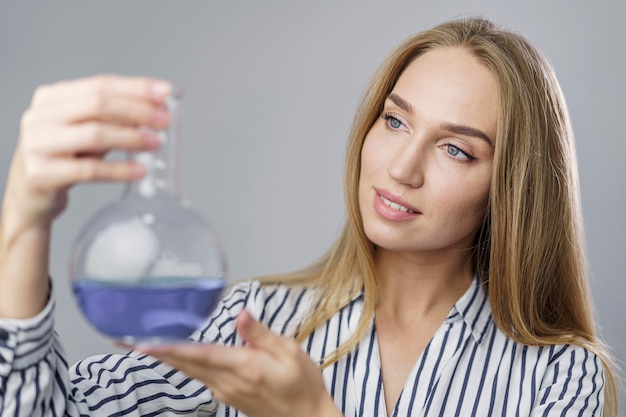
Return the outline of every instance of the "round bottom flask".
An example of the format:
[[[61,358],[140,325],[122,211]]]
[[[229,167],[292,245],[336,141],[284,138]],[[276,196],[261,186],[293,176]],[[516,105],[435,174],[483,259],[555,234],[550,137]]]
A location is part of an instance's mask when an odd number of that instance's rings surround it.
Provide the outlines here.
[[[83,228],[75,242],[70,263],[70,278],[77,304],[87,321],[100,332],[109,337],[129,343],[165,343],[185,340],[205,322],[215,307],[226,283],[226,264],[221,247],[212,231],[200,215],[181,204],[178,192],[177,162],[180,119],[180,97],[172,97],[167,102],[172,121],[168,130],[159,133],[162,144],[157,152],[135,153],[134,158],[146,166],[147,174],[142,180],[128,185],[121,199],[101,209]]]

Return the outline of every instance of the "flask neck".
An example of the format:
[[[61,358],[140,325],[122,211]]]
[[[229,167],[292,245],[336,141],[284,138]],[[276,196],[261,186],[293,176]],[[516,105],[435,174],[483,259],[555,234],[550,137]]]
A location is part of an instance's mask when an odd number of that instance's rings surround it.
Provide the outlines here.
[[[177,92],[166,99],[166,105],[170,114],[170,124],[166,129],[156,132],[161,144],[157,150],[150,152],[139,152],[131,154],[131,158],[145,167],[146,173],[142,179],[128,184],[124,194],[125,198],[140,198],[144,199],[161,198],[168,198],[179,199],[179,164],[180,142],[181,108],[181,93]]]

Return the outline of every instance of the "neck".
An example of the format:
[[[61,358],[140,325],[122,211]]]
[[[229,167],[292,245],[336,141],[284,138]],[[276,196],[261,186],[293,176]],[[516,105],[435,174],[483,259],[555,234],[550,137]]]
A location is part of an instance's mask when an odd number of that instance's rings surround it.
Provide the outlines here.
[[[404,317],[414,321],[416,317],[426,317],[435,312],[447,312],[469,287],[473,278],[470,252],[447,253],[442,255],[424,254],[411,254],[389,251],[379,248],[376,259],[377,280],[379,296],[377,306],[377,313],[382,313],[390,315],[400,321]]]

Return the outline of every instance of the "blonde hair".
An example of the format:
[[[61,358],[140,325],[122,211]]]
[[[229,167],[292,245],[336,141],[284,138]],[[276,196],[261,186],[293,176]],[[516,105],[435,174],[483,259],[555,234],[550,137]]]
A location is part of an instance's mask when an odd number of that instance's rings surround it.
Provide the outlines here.
[[[316,307],[300,326],[296,340],[302,341],[363,290],[364,306],[357,329],[346,342],[325,358],[323,366],[327,366],[354,348],[365,334],[374,314],[377,298],[377,288],[374,264],[375,248],[365,234],[358,202],[361,149],[367,133],[380,115],[384,101],[405,68],[420,55],[433,48],[454,46],[467,48],[498,79],[500,100],[490,197],[486,217],[477,237],[472,257],[474,267],[488,293],[494,320],[499,329],[515,341],[527,345],[573,344],[584,347],[598,355],[604,365],[606,381],[605,396],[605,415],[617,416],[617,393],[613,361],[597,335],[587,278],[575,148],[565,101],[551,66],[529,42],[520,35],[498,28],[485,19],[462,19],[444,23],[407,39],[386,59],[371,81],[357,110],[349,140],[346,159],[344,185],[348,219],[337,241],[323,258],[310,267],[292,274],[265,278],[261,282],[313,285],[319,289]]]

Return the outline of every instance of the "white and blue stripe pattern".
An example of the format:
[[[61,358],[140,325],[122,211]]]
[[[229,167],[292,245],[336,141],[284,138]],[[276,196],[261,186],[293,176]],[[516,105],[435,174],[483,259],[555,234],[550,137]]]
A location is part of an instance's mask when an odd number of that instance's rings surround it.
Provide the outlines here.
[[[368,333],[357,348],[322,372],[328,390],[343,414],[349,417],[458,416],[601,416],[603,403],[604,381],[602,365],[597,357],[583,348],[565,345],[536,347],[522,345],[506,337],[493,323],[487,296],[475,281],[453,308],[412,369],[394,410],[386,410],[375,327],[372,322]],[[69,370],[53,326],[52,301],[40,315],[28,320],[0,320],[0,416],[215,416],[244,417],[236,410],[213,401],[210,391],[200,383],[149,357],[139,354],[98,356],[81,361]],[[256,282],[238,283],[221,302],[207,326],[193,335],[197,341],[239,345],[242,340],[235,334],[234,319],[244,306],[277,333],[291,333],[306,313],[313,298],[313,290],[283,286],[261,286]],[[355,330],[362,308],[362,296],[357,296],[301,344],[314,361],[318,361],[344,341]]]

